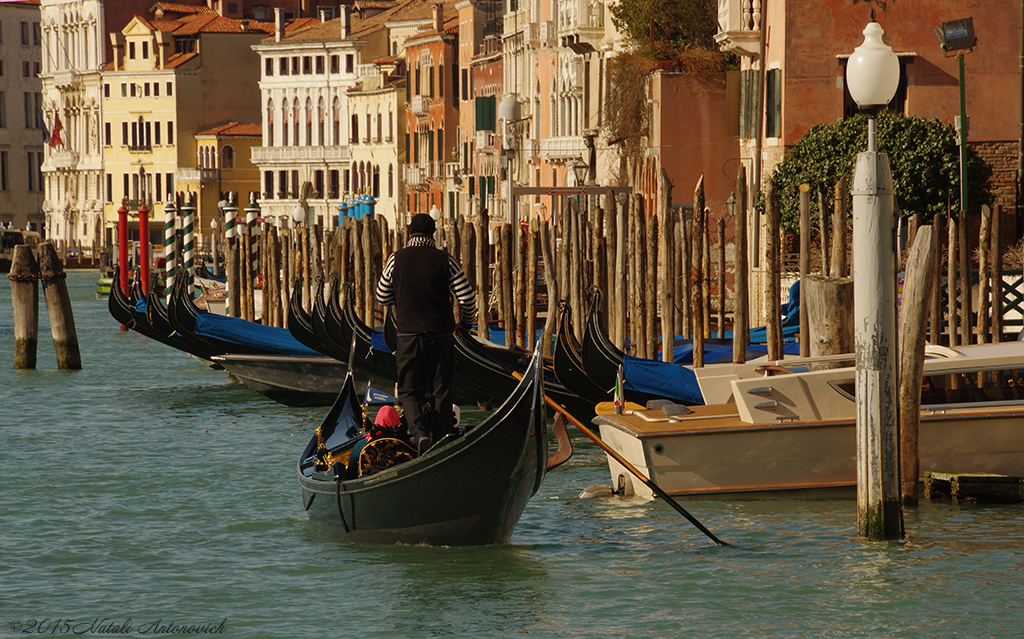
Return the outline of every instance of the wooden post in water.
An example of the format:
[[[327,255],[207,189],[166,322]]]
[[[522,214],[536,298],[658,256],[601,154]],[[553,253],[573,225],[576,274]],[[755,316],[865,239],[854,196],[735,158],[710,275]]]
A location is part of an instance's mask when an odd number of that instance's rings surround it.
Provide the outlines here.
[[[765,243],[765,267],[767,283],[766,304],[766,334],[768,359],[773,362],[782,358],[781,293],[779,218],[779,205],[774,181],[771,177],[765,176],[765,197],[767,220]]]
[[[477,303],[479,316],[477,333],[479,337],[485,340],[489,339],[489,299],[490,273],[489,268],[490,260],[488,211],[482,206],[480,212],[480,225],[477,233],[478,245],[478,256],[476,262]]]
[[[923,226],[919,230],[908,254],[905,283],[901,307],[899,338],[900,377],[899,396],[899,421],[903,505],[917,505],[917,481],[920,475],[919,434],[922,377],[929,303],[932,289],[935,284],[936,257],[934,232],[932,226]]]
[[[717,317],[718,333],[719,339],[725,340],[726,334],[726,273],[725,269],[726,257],[725,232],[725,218],[720,216],[716,220],[717,260],[717,277],[718,299],[717,309],[718,313]]]
[[[931,289],[930,312],[930,343],[937,345],[941,345],[942,325],[942,316],[940,286],[942,267],[942,241],[945,236],[944,218],[940,215],[935,215],[932,221],[935,257],[933,261],[936,270],[935,277],[935,284]]]
[[[821,264],[820,274],[825,275],[829,274],[829,262],[830,254],[829,247],[830,243],[829,238],[829,212],[826,207],[826,200],[825,193],[820,187],[815,189],[817,191],[819,218],[820,248]]]
[[[959,248],[959,268],[960,290],[960,321],[961,345],[968,345],[972,343],[973,323],[972,312],[973,308],[972,299],[972,274],[970,254],[970,246],[967,231],[967,215],[965,211],[960,211],[960,217],[957,221],[957,229]]]
[[[1001,231],[1002,205],[996,205],[992,218],[990,244],[991,242],[993,295],[992,302],[992,333],[994,342],[1003,342],[1003,323],[1002,319],[1003,309],[1003,278],[1001,240]]]
[[[539,224],[541,253],[544,269],[548,303],[548,310],[543,333],[542,355],[546,357],[551,355],[552,338],[555,328],[557,312],[558,286],[556,271],[551,253],[549,233],[549,222],[542,219]]]
[[[810,357],[854,353],[854,337],[853,278],[836,279],[817,275],[808,275],[801,285],[801,306],[807,306],[807,321],[809,329],[808,354]],[[817,368],[832,368],[832,365],[822,365]],[[841,367],[850,363],[840,363]]]
[[[659,217],[661,227],[658,232],[660,261],[658,283],[660,295],[662,348],[662,362],[674,362],[675,313],[674,308],[674,270],[672,266],[674,231],[672,227],[672,219],[670,202],[662,202],[663,208]]]
[[[694,196],[694,223],[691,238],[691,244],[693,264],[693,274],[691,278],[691,293],[692,297],[691,312],[691,326],[693,331],[692,354],[694,367],[704,367],[704,336],[705,332],[704,321],[704,307],[705,303],[703,282],[704,276],[703,249],[703,238],[706,229],[704,201],[703,175],[701,175],[696,186]]]
[[[609,308],[611,315],[614,319],[609,323],[614,330],[610,331],[613,335],[613,343],[621,348],[626,338],[626,297],[627,293],[626,280],[627,206],[628,198],[623,194],[617,199],[617,213],[615,219],[615,265],[613,279],[609,287],[614,289],[614,305]],[[578,316],[582,311],[577,311]]]
[[[734,313],[733,328],[733,363],[744,363],[746,359],[746,351],[749,344],[749,295],[748,284],[749,280],[748,259],[748,216],[746,206],[747,199],[746,170],[741,164],[738,170],[737,188],[732,211],[735,227]]]
[[[536,216],[531,216],[526,234],[525,285],[524,295],[525,299],[525,323],[523,328],[524,346],[530,352],[534,351],[536,336],[537,302],[537,220]],[[549,314],[554,314],[554,306],[549,304]]]
[[[843,176],[835,186],[834,191],[833,224],[832,222],[830,273],[833,278],[846,278],[849,273],[849,267],[847,257],[847,210],[848,180],[847,176]]]
[[[646,220],[646,228],[644,253],[646,264],[644,271],[643,292],[644,315],[645,321],[644,334],[646,342],[644,351],[646,359],[656,359],[659,347],[657,329],[657,314],[658,288],[657,284],[658,240],[658,217],[656,213]],[[672,343],[672,339],[669,335],[668,342],[669,348]]]
[[[982,205],[978,249],[978,280],[977,329],[977,343],[987,343],[989,330],[990,285],[990,244],[991,210],[988,205]]]
[[[80,370],[82,366],[79,344],[63,266],[51,242],[45,242],[39,245],[39,276],[43,285],[58,367],[60,369]]]
[[[11,283],[11,297],[13,309],[13,320],[15,343],[14,370],[30,370],[36,368],[38,335],[38,294],[39,266],[31,248],[27,245],[16,245],[14,249],[11,267],[8,277]],[[126,270],[127,264],[122,262],[119,267]],[[119,285],[115,281],[112,286]]]
[[[947,300],[948,304],[947,317],[947,323],[948,345],[954,348],[959,344],[957,290],[959,281],[956,276],[957,266],[957,232],[958,220],[951,216],[947,216],[948,224],[947,265]],[[953,376],[952,383],[954,388],[958,388],[959,376]]]
[[[500,260],[500,277],[502,320],[504,324],[505,336],[505,344],[508,348],[514,345],[516,339],[512,291],[512,254],[516,249],[513,239],[512,224],[505,222],[501,227],[499,256]]]
[[[805,283],[810,271],[810,184],[803,183],[799,185],[799,229],[800,239],[799,272],[801,297],[804,299]],[[801,357],[808,357],[810,352],[809,347],[810,336],[808,322],[807,304],[801,299],[799,310],[799,353]]]

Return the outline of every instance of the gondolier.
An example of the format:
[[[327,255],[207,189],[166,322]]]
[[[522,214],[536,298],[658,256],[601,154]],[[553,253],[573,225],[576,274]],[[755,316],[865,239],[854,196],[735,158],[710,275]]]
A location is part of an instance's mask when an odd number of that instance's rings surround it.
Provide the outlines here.
[[[452,429],[454,331],[456,327],[450,295],[454,294],[460,308],[460,323],[468,330],[476,314],[475,293],[458,262],[446,252],[436,248],[434,242],[435,222],[428,214],[418,214],[413,217],[408,228],[409,239],[406,247],[392,254],[386,264],[376,289],[377,303],[393,307],[397,329],[396,359],[398,394],[414,444],[421,454]]]

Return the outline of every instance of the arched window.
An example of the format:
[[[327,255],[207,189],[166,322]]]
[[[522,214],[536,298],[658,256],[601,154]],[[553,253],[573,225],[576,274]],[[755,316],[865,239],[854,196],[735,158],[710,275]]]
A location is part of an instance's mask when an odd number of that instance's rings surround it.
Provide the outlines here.
[[[372,197],[379,199],[380,197],[380,170],[379,165],[374,165],[372,171]]]
[[[224,145],[221,150],[221,169],[235,169],[235,153],[233,147],[228,145]]]
[[[306,103],[306,118],[305,137],[304,144],[308,146],[312,145],[312,131],[313,109],[313,104],[311,98],[307,96]]]
[[[351,117],[351,122],[350,141],[353,143],[357,143],[359,138],[358,133],[359,123],[357,114],[353,114]]]
[[[301,145],[300,138],[300,101],[298,97],[296,97],[293,102],[293,114],[292,112],[293,120],[293,135],[294,145],[297,146]]]
[[[340,113],[341,109],[340,104],[340,99],[336,96],[334,97],[332,110],[333,112],[333,136],[332,143],[335,145],[341,145],[342,141],[340,133]]]
[[[282,146],[289,146],[289,108],[287,99],[285,99],[282,106],[282,124],[281,128],[282,138]]]
[[[317,123],[318,121],[318,136],[317,143],[320,145],[326,145],[325,134],[325,114],[326,106],[324,98],[320,96],[318,104]]]
[[[394,198],[394,172],[393,165],[389,164],[388,171],[388,198]]]
[[[380,144],[383,140],[382,133],[383,126],[382,128],[382,116],[378,110],[376,117],[377,123],[376,138],[376,142]]]
[[[388,136],[387,141],[389,142],[393,141],[394,137],[394,119],[392,111],[389,108],[388,117]]]
[[[266,146],[274,146],[274,104],[272,99],[269,99],[267,105],[267,130],[264,142]]]

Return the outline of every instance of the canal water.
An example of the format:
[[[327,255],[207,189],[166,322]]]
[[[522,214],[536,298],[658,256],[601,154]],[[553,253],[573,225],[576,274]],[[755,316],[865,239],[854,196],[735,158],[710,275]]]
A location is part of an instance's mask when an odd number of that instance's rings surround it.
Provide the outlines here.
[[[701,500],[684,503],[697,518],[737,548],[717,548],[665,504],[621,499],[581,501],[576,497],[586,485],[609,482],[605,460],[597,448],[576,437],[577,453],[569,463],[550,474],[526,510],[509,545],[475,548],[360,546],[336,542],[311,529],[301,505],[294,464],[324,409],[294,409],[275,404],[179,352],[132,333],[121,333],[95,294],[96,272],[75,272],[68,278],[82,351],[83,371],[57,371],[44,311],[37,371],[13,371],[13,333],[9,281],[0,284],[0,637],[71,634],[112,636],[221,634],[232,637],[770,637],[1024,637],[1024,507],[928,503],[906,513],[907,540],[872,544],[857,539],[855,502],[848,499],[792,500]]]

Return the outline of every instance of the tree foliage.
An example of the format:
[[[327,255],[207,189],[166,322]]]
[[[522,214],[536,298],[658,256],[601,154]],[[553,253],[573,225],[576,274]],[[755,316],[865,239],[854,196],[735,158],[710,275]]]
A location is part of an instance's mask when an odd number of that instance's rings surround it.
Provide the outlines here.
[[[713,37],[718,32],[718,0],[622,0],[610,8],[612,20],[618,30],[640,45],[660,45],[676,52],[689,48],[698,48],[712,51],[717,50]]]
[[[877,127],[877,145],[889,158],[898,209],[902,215],[920,214],[924,221],[930,221],[934,213],[945,213],[947,202],[954,213],[960,209],[959,149],[954,128],[937,120],[898,115],[883,111],[879,116]],[[815,126],[804,135],[776,168],[773,175],[780,201],[782,225],[786,232],[795,232],[799,224],[799,184],[806,183],[828,193],[844,175],[852,176],[856,155],[867,149],[867,119],[862,114],[836,123]],[[992,169],[968,146],[968,195],[969,213],[976,213],[982,204],[990,203],[989,183]],[[812,207],[816,207],[817,198],[812,196]]]

